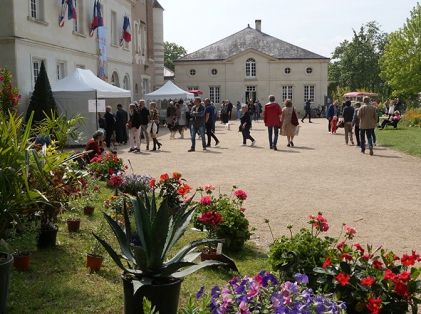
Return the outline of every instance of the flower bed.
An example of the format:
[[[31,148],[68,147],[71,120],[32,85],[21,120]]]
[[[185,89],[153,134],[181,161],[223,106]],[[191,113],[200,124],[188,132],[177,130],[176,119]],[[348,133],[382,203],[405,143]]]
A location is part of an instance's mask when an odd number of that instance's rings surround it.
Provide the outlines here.
[[[90,162],[88,166],[88,170],[95,176],[101,179],[108,179],[111,175],[120,173],[127,169],[127,165],[123,165],[123,160],[115,154],[110,152],[106,152],[103,156],[95,156]]]

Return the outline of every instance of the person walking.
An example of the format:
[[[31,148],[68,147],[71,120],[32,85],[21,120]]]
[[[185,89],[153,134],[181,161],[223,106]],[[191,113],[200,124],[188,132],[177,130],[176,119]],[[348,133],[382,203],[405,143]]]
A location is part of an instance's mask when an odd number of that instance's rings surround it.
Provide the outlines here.
[[[311,118],[311,99],[309,99],[305,102],[304,111],[305,109],[305,114],[303,118],[301,120],[302,123],[304,123],[304,120],[308,115],[309,123],[312,123]]]
[[[170,139],[174,139],[175,138],[176,128],[175,123],[176,125],[176,108],[173,101],[170,101],[168,106],[167,111],[166,123],[168,128],[170,132]]]
[[[242,108],[240,101],[237,101],[236,105],[237,115],[237,120],[240,120],[241,116],[241,112]]]
[[[150,103],[149,114],[149,118],[148,131],[153,141],[153,147],[152,151],[156,151],[158,147],[158,151],[161,148],[162,144],[158,141],[157,136],[159,129],[159,114],[157,108],[156,110],[156,105],[155,101]]]
[[[127,127],[129,131],[129,145],[130,147],[129,152],[140,152],[140,128],[141,124],[140,119],[140,115],[138,109],[135,104],[130,104],[129,107],[129,119],[127,125]]]
[[[336,112],[338,111],[337,108],[338,101],[336,99],[328,108],[327,113],[327,117],[326,115],[328,122],[328,130],[330,134],[331,132],[331,123],[332,121],[334,116],[337,116],[338,113]]]
[[[358,116],[358,113],[361,106],[361,103],[356,103],[352,122],[352,126],[354,127],[354,134],[356,139],[357,145],[357,147],[361,147],[360,136],[360,130],[359,126],[360,124],[360,120]]]
[[[147,130],[149,122],[149,110],[145,107],[145,102],[142,98],[139,102],[138,110],[140,118],[140,142],[143,136],[146,142],[146,150],[149,150],[149,146],[150,140],[149,134]]]
[[[188,108],[187,106],[181,98],[178,102],[179,113],[177,122],[179,130],[178,128],[178,130],[182,139],[184,139],[184,131],[186,127],[187,123],[187,114]]]
[[[211,139],[212,137],[215,141],[215,146],[219,145],[219,140],[214,133],[214,108],[211,104],[211,103],[208,97],[204,100],[205,108],[205,123],[207,138],[207,142],[206,147],[210,147],[211,145]]]
[[[191,148],[187,152],[195,152],[196,137],[196,133],[199,133],[200,137],[201,137],[203,150],[206,151],[205,130],[205,108],[203,105],[200,97],[196,97],[194,101],[194,106],[191,108],[190,113],[191,125],[190,129],[191,135]]]
[[[111,106],[107,106],[106,108],[106,112],[104,116],[105,121],[105,125],[106,137],[105,135],[106,147],[109,148],[110,148],[111,144],[111,139],[115,130],[115,118],[113,114],[111,112],[112,108]]]
[[[233,104],[232,105],[231,101],[228,100],[227,107],[227,115],[228,121],[231,120],[232,116]]]
[[[250,115],[248,111],[248,105],[243,103],[242,108],[242,112],[243,114],[240,121],[240,129],[242,133],[243,139],[243,144],[241,145],[245,146],[246,144],[247,139],[251,140],[251,146],[255,146],[256,142],[254,138],[250,135],[250,130],[252,125],[252,121]]]
[[[294,108],[291,100],[290,99],[286,99],[284,103],[285,107],[282,110],[282,117],[281,121],[282,127],[282,136],[286,136],[288,142],[287,146],[290,147],[294,147],[294,145],[293,141],[296,134],[296,128],[297,128],[299,124],[298,122],[298,118]]]
[[[361,152],[365,154],[365,147],[366,149],[365,140],[365,136],[367,136],[368,143],[370,152],[370,155],[373,155],[373,133],[377,123],[377,118],[376,109],[370,102],[369,98],[365,97],[363,100],[363,104],[359,110],[358,115],[360,122],[360,130]]]
[[[117,104],[117,111],[115,115],[115,121],[116,119],[115,128],[116,138],[116,142],[120,144],[126,144],[128,139],[127,132],[127,127],[126,127],[128,120],[128,116],[127,111],[124,110],[121,104]]]
[[[269,101],[264,107],[264,123],[268,130],[269,145],[271,149],[277,150],[277,144],[279,129],[281,125],[281,117],[282,113],[281,108],[279,104],[275,102],[275,96],[271,95],[269,97]]]
[[[345,142],[347,146],[348,144],[348,138],[350,141],[352,146],[354,144],[352,132],[352,123],[354,115],[354,109],[351,105],[351,101],[347,100],[345,103],[343,111],[344,126],[345,136]]]

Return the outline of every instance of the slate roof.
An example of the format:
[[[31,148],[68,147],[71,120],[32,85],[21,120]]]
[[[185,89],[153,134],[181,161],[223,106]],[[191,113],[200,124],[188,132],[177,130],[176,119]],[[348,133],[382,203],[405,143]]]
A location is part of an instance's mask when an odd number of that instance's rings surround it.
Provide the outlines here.
[[[160,3],[156,0],[154,0],[153,7],[155,8],[159,8],[163,10],[164,10],[164,9]]]
[[[244,29],[219,41],[212,44],[199,50],[189,54],[177,60],[181,62],[188,61],[199,61],[224,60],[230,57],[238,54],[249,49],[254,49],[277,59],[329,59],[325,57],[286,42],[257,30],[249,26]]]

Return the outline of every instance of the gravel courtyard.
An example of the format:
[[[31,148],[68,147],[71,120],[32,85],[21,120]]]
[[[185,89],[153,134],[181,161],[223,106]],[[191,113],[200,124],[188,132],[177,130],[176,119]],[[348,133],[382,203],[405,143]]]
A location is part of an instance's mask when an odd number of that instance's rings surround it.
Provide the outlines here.
[[[325,119],[315,119],[313,124],[306,123],[301,124],[300,135],[294,140],[295,148],[286,148],[286,139],[280,136],[279,151],[268,150],[267,131],[262,122],[254,123],[251,133],[257,141],[256,147],[240,147],[242,140],[238,128],[238,123],[234,122],[230,130],[226,130],[221,124],[217,123],[217,135],[221,142],[220,147],[213,147],[206,152],[201,151],[200,141],[194,153],[187,152],[190,146],[190,138],[170,140],[168,133],[162,132],[160,140],[163,145],[161,152],[147,152],[142,142],[141,154],[127,153],[127,147],[119,147],[118,151],[125,160],[129,158],[136,173],[157,176],[164,172],[180,171],[193,188],[210,182],[228,194],[233,184],[246,190],[249,196],[245,204],[246,214],[255,230],[252,240],[264,248],[273,240],[264,219],[269,219],[275,236],[288,233],[286,226],[292,223],[295,231],[306,225],[308,215],[322,211],[331,225],[328,235],[337,237],[344,222],[358,229],[356,241],[381,245],[400,253],[415,249],[419,251],[421,247],[421,160],[383,147],[375,147],[375,156],[364,155],[354,146],[345,146],[342,128],[336,136],[328,133]]]

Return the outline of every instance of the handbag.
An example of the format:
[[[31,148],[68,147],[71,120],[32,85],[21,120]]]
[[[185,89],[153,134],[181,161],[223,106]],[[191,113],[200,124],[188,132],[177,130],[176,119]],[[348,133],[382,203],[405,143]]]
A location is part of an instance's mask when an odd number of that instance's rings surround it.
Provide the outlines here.
[[[298,126],[299,124],[297,115],[294,108],[293,109],[293,110],[291,118],[291,124],[295,126]]]
[[[295,134],[294,132],[295,136],[298,136],[299,132],[300,126],[296,126],[295,129]]]

